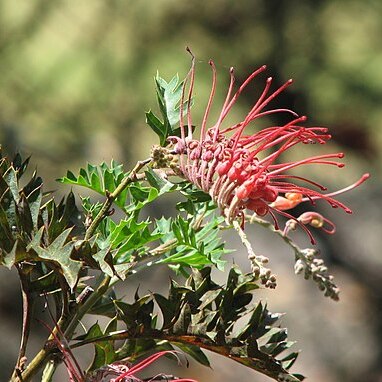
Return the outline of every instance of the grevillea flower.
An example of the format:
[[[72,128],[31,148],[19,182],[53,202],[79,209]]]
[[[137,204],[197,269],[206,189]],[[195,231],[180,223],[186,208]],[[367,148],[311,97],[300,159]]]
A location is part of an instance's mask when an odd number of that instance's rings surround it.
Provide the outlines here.
[[[280,162],[281,154],[300,144],[308,144],[312,143],[325,144],[331,137],[325,127],[306,127],[302,125],[306,120],[306,116],[299,116],[292,110],[280,108],[276,109],[268,108],[269,103],[293,83],[291,79],[271,93],[272,77],[267,78],[262,93],[242,121],[232,126],[223,127],[223,123],[240,95],[253,79],[266,70],[266,65],[254,71],[234,92],[234,69],[230,68],[230,83],[225,101],[216,122],[211,127],[207,127],[208,118],[213,102],[216,86],[216,69],[214,63],[210,60],[213,76],[211,92],[201,125],[199,137],[194,137],[190,106],[194,87],[195,67],[193,58],[191,70],[185,81],[180,110],[180,137],[173,136],[168,138],[179,157],[179,167],[181,175],[202,190],[210,195],[213,201],[219,206],[228,224],[239,218],[243,223],[245,209],[259,216],[271,215],[278,230],[276,213],[291,219],[305,229],[313,244],[314,239],[306,225],[322,228],[328,233],[334,233],[335,225],[329,220],[316,213],[308,213],[297,219],[286,211],[303,202],[308,202],[314,205],[316,200],[324,200],[335,208],[339,207],[349,214],[353,211],[333,197],[356,187],[368,178],[370,174],[364,174],[358,181],[346,188],[330,193],[325,193],[326,187],[307,178],[294,175],[290,171],[298,167],[309,165],[327,165],[341,168],[345,165],[339,161],[345,154],[337,153],[312,156],[298,161]],[[291,115],[291,121],[284,125],[267,127],[255,132],[248,132],[248,126],[258,119],[276,113],[285,113]],[[186,83],[188,83],[188,94],[186,98]]]

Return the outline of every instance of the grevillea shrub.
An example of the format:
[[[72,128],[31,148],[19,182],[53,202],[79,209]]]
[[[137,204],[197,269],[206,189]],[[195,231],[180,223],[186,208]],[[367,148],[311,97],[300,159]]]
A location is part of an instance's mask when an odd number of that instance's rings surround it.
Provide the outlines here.
[[[10,381],[52,380],[58,364],[65,363],[70,381],[140,381],[139,372],[162,356],[178,359],[181,353],[208,367],[209,361],[203,350],[212,351],[279,381],[301,381],[303,376],[289,371],[298,354],[289,350],[292,344],[278,322],[280,315],[270,312],[265,304],[255,299],[258,288],[275,288],[277,280],[268,265],[268,258],[256,254],[246,233],[249,224],[265,226],[292,248],[295,258],[295,273],[313,280],[327,297],[338,300],[338,289],[315,248],[300,248],[293,240],[293,230],[304,230],[314,246],[314,229],[321,229],[328,234],[336,232],[333,221],[316,210],[316,201],[321,200],[347,213],[352,211],[339,200],[341,193],[352,190],[369,178],[367,173],[343,190],[328,191],[327,186],[295,173],[294,168],[317,166],[324,171],[341,168],[343,153],[314,154],[315,145],[311,145],[312,155],[295,161],[285,161],[285,153],[311,143],[325,144],[330,138],[326,127],[306,126],[306,118],[289,109],[272,108],[272,100],[292,84],[292,80],[274,90],[271,79],[262,80],[265,65],[256,70],[240,85],[236,87],[233,68],[229,73],[231,79],[225,100],[215,121],[208,115],[214,106],[214,94],[218,91],[216,69],[211,60],[212,84],[204,115],[200,122],[193,121],[192,112],[195,69],[193,57],[191,69],[183,82],[176,76],[167,82],[158,75],[155,80],[160,116],[146,112],[147,123],[159,138],[159,143],[153,147],[147,158],[126,169],[119,163],[88,165],[59,179],[62,184],[79,186],[101,195],[101,202],[92,200],[85,192],[76,199],[72,190],[58,203],[50,193],[44,193],[42,179],[35,174],[27,175],[29,159],[1,157],[0,166],[0,259],[2,266],[18,270],[23,300],[23,317],[20,350]],[[121,283],[127,292],[130,279],[147,267],[169,266],[177,275],[177,281],[170,279],[167,293],[163,295],[153,291],[143,295],[137,291],[125,299],[116,295],[114,287]],[[45,344],[33,358],[27,359],[26,354],[31,324],[35,319],[32,306],[36,298],[45,300],[51,319],[40,323],[50,331]],[[248,254],[251,272],[243,273],[238,267],[225,265],[226,248],[219,232],[231,228],[238,234]],[[265,87],[244,118],[231,126],[224,121],[252,81],[262,81]],[[183,199],[176,204],[177,216],[163,216],[159,219],[142,218],[142,213],[166,193],[179,193]],[[72,351],[90,344],[94,346],[94,359],[87,368],[79,364]],[[271,120],[277,112],[291,117],[286,124],[257,128],[257,119]],[[225,284],[216,283],[210,274],[213,267],[227,274]],[[145,380],[191,381],[164,373]],[[296,216],[294,207],[307,204],[306,212]],[[85,315],[95,321],[89,328],[81,324]],[[105,317],[110,321],[103,327],[98,323],[97,316]]]

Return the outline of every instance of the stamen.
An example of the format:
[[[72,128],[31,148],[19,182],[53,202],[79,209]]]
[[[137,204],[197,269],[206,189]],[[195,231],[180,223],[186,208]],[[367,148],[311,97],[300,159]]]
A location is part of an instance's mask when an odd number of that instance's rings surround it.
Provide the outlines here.
[[[284,216],[297,222],[297,223],[305,232],[309,238],[311,243],[311,244],[315,245],[316,243],[316,241],[313,236],[309,229],[303,224],[299,221],[293,216],[288,213],[274,209],[272,209],[276,212]],[[270,206],[270,212],[271,210],[272,206],[271,208]]]
[[[201,131],[200,138],[201,142],[204,141],[205,137],[206,125],[208,117],[212,104],[215,93],[216,85],[216,68],[214,62],[210,59],[209,63],[212,69],[213,76],[212,85],[212,86],[209,98],[205,112],[203,118],[201,127]]]
[[[299,117],[298,114],[293,111],[289,109],[285,109],[281,108],[279,109],[274,109],[260,113],[256,114],[251,120],[252,121],[256,119],[260,118],[264,116],[270,115],[272,114],[285,112],[291,114],[295,117]]]
[[[226,104],[223,108],[221,116],[220,123],[222,122],[238,98],[239,96],[246,87],[257,75],[266,70],[266,65],[264,65],[255,71],[244,81],[226,107]]]
[[[359,180],[352,184],[344,188],[334,192],[328,194],[324,194],[324,196],[329,196],[331,197],[340,194],[344,193],[353,189],[357,187],[366,181],[370,176],[369,172],[362,175],[362,176]]]
[[[343,153],[337,153],[333,154],[326,154],[312,157],[301,160],[300,161],[287,163],[288,164],[273,165],[272,168],[278,168],[275,170],[270,172],[269,175],[275,175],[280,173],[286,170],[297,167],[303,164],[312,164],[310,163],[319,164],[328,164],[337,165],[335,166],[342,165],[337,162],[327,161],[320,160],[322,159],[329,158],[343,158]]]
[[[185,141],[185,134],[183,118],[183,109],[185,94],[186,85],[188,80],[189,74],[188,74],[185,79],[182,87],[182,91],[180,105],[180,111],[179,109],[180,117],[179,116],[180,120],[179,119],[180,126],[181,138],[184,143]]]
[[[282,179],[295,179],[303,181],[313,185],[319,188],[323,191],[326,191],[327,189],[328,188],[318,183],[303,177],[292,175],[276,175],[271,178]],[[281,184],[280,182],[279,184]],[[272,183],[273,185],[273,182]]]
[[[191,109],[192,94],[193,92],[195,77],[195,57],[192,53],[190,49],[187,46],[187,51],[191,54],[192,58],[192,61],[190,73],[190,83],[188,95],[187,106],[187,116],[188,134],[188,138],[192,140],[192,130]],[[184,103],[181,103],[181,109],[183,104]]]
[[[214,128],[214,132],[213,141],[215,142],[217,137],[219,133],[220,126],[225,117],[224,111],[227,107],[228,102],[229,103],[231,95],[235,81],[234,73],[234,69],[232,66],[230,69],[230,83],[226,97],[223,105],[221,114],[219,116],[218,120],[215,125]]]
[[[289,79],[288,81],[281,86],[262,102],[260,104],[259,100],[251,110],[248,116],[250,118],[259,111],[261,110],[269,103],[279,94],[292,84],[293,80]],[[270,80],[272,80],[271,77]]]
[[[305,115],[300,117],[281,127],[277,128],[274,132],[270,134],[265,138],[263,143],[259,145],[256,150],[253,151],[251,155],[252,157],[256,156],[259,152],[265,149],[265,145],[266,147],[270,142],[274,141],[275,138],[282,133],[292,127],[296,124],[300,122],[304,122],[306,119]],[[295,136],[298,133],[294,133]]]

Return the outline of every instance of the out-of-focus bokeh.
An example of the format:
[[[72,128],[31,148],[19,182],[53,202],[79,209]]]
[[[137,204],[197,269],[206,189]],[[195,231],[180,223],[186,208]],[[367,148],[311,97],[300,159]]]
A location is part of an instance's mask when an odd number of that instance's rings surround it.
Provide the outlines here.
[[[230,67],[234,65],[238,81],[266,62],[277,87],[292,76],[296,82],[275,103],[309,116],[309,124],[329,126],[334,140],[330,146],[307,148],[311,153],[345,151],[348,168],[314,173],[315,177],[335,189],[352,183],[364,172],[371,172],[372,178],[358,190],[342,197],[355,211],[354,217],[328,209],[324,211],[338,224],[338,233],[332,237],[319,236],[319,246],[343,290],[341,302],[337,304],[327,300],[309,283],[293,275],[293,258],[289,250],[260,228],[249,230],[258,252],[271,257],[271,265],[279,276],[279,288],[263,294],[271,310],[288,312],[283,322],[290,328],[289,337],[298,341],[297,347],[303,350],[295,368],[310,377],[309,381],[382,381],[382,210],[381,180],[382,136],[382,2],[378,0],[289,0],[228,0],[190,1],[168,0],[85,1],[41,0],[28,1],[0,0],[0,142],[8,154],[19,150],[29,155],[46,182],[47,189],[60,189],[54,179],[89,162],[94,163],[115,159],[129,165],[148,156],[151,144],[156,143],[156,138],[145,124],[143,112],[156,107],[153,78],[157,71],[169,80],[177,71],[182,78],[187,72],[191,61],[184,48],[190,46],[197,58],[196,117],[202,114],[211,84],[211,75],[208,62],[213,57],[218,70],[217,113],[225,94]],[[0,348],[0,380],[6,380],[16,358],[21,315],[16,276],[8,271],[1,270],[0,281]],[[264,381],[269,380],[228,361],[214,357],[213,372],[199,367],[186,373],[202,381],[239,380]],[[260,87],[244,94],[233,112],[232,120],[238,122],[253,103]],[[235,261],[250,269],[241,250],[234,254]],[[41,339],[34,335],[31,346],[41,346]],[[45,329],[36,324],[37,333],[46,336]],[[229,238],[231,247],[239,242]]]

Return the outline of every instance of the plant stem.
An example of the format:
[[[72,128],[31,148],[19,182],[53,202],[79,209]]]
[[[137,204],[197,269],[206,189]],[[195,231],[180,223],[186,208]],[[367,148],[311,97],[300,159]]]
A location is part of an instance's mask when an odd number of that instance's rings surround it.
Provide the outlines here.
[[[136,176],[138,171],[142,169],[145,165],[151,161],[151,157],[147,159],[142,161],[137,162],[137,163],[130,173],[124,178],[115,190],[111,193],[107,193],[107,198],[98,214],[96,216],[87,230],[85,236],[85,240],[89,240],[93,235],[96,229],[101,222],[108,214],[108,212],[114,201],[119,195],[128,185],[136,180]]]
[[[114,192],[107,194],[107,198],[99,212],[87,230],[85,236],[85,240],[89,240],[93,235],[96,229],[103,219],[108,216],[108,212],[114,201],[127,186],[132,182],[136,180],[137,174],[145,165],[151,161],[151,157],[142,161],[138,161],[130,173],[125,177],[114,191]],[[111,277],[105,274],[98,287],[77,311],[65,331],[65,337],[70,340],[79,322],[87,312],[98,300],[108,290],[111,279]]]
[[[18,358],[15,367],[12,378],[16,378],[20,379],[19,376],[23,367],[24,359],[26,351],[30,330],[31,321],[32,315],[32,307],[33,301],[30,290],[30,285],[28,277],[22,268],[22,265],[17,265],[17,268],[21,285],[23,312],[22,333],[19,352]]]
[[[44,369],[42,377],[41,382],[51,382],[52,380],[52,378],[57,367],[57,363],[52,360],[49,360]]]
[[[234,220],[233,222],[233,226],[238,233],[241,240],[243,244],[246,248],[248,255],[249,258],[251,259],[256,257],[251,244],[247,238],[247,236],[244,231],[241,227],[240,223],[238,221]]]
[[[112,340],[141,339],[147,338],[152,339],[164,340],[174,344],[186,344],[196,346],[236,361],[236,362],[251,368],[276,380],[279,380],[278,377],[287,373],[281,364],[276,366],[267,365],[268,362],[271,362],[271,356],[269,359],[259,352],[259,358],[253,357],[244,357],[239,354],[235,354],[229,346],[224,344],[219,344],[207,338],[202,338],[196,335],[191,335],[185,334],[181,335],[173,334],[169,334],[159,331],[152,331],[148,337],[145,333],[141,335],[137,334],[133,335],[127,330],[123,330],[118,332],[96,338],[85,340],[73,345],[72,348],[77,348],[88,344],[103,341]],[[290,382],[297,382],[299,380],[290,376]]]
[[[98,287],[89,297],[78,309],[71,320],[64,333],[67,340],[70,340],[73,335],[76,328],[78,324],[83,317],[100,298],[105,294],[109,287],[111,279],[111,277],[105,274],[101,280]]]
[[[281,231],[279,229],[275,229],[274,225],[271,223],[265,220],[253,215],[247,215],[246,214],[245,219],[251,223],[255,223],[261,225],[261,226],[271,230],[271,231],[275,233],[283,239],[285,243],[287,243],[294,251],[296,255],[298,255],[302,253],[302,251],[299,246],[298,246],[287,236]]]

